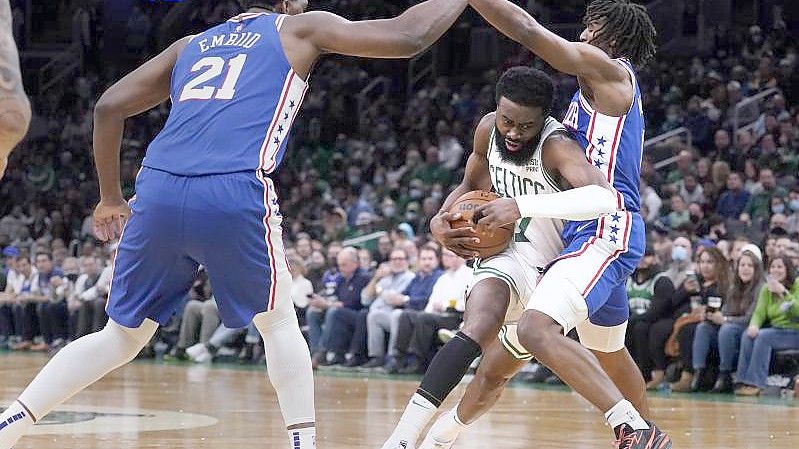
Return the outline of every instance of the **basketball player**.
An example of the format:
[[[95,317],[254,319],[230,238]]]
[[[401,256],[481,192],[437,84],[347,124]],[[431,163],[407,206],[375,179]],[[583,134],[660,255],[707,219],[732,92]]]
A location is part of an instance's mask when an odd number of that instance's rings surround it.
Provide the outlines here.
[[[418,4],[394,19],[352,22],[325,11],[290,15],[278,13],[303,11],[306,1],[242,0],[248,11],[200,34],[183,38],[111,87],[98,101],[95,112],[94,143],[101,198],[94,214],[95,233],[103,240],[120,239],[107,311],[110,319],[104,330],[80,339],[62,349],[43,369],[13,405],[0,416],[0,449],[7,449],[57,405],[133,358],[151,338],[159,323],[165,323],[188,292],[200,263],[206,268],[214,288],[222,321],[227,327],[240,328],[253,321],[265,341],[269,378],[277,393],[292,449],[304,449],[316,446],[312,372],[309,351],[300,331],[290,297],[291,280],[282,245],[281,215],[271,178],[283,159],[288,133],[307,89],[307,78],[316,59],[325,52],[374,57],[410,57],[434,43],[465,9],[466,0],[431,0]],[[136,195],[128,207],[120,191],[119,154],[125,119],[154,107],[171,97],[172,109],[164,128],[150,145],[137,180]]]
[[[538,55],[555,68],[578,78],[580,89],[573,97],[563,123],[573,133],[584,149],[586,158],[613,186],[620,211],[597,219],[568,221],[563,230],[564,251],[548,267],[532,295],[517,328],[521,345],[604,413],[617,438],[618,448],[671,448],[671,438],[640,416],[639,411],[647,415],[644,379],[624,344],[629,308],[625,285],[646,249],[644,222],[640,215],[639,179],[645,127],[641,96],[634,68],[644,64],[654,55],[656,32],[645,7],[626,0],[596,0],[588,6],[584,20],[586,27],[580,37],[581,42],[568,42],[543,27],[519,7],[506,0],[471,0],[470,4],[496,28]],[[481,209],[484,216],[481,222],[492,228],[536,212],[525,199],[495,201]],[[582,345],[564,336],[576,326]]]
[[[30,102],[25,94],[21,78],[18,53],[12,30],[12,15],[9,0],[0,0],[0,180],[4,175],[10,153],[21,140],[27,132],[31,116]]]
[[[550,116],[554,95],[553,81],[541,71],[527,67],[515,67],[504,73],[496,86],[497,110],[485,116],[475,131],[473,151],[468,160],[463,182],[448,196],[439,214],[431,221],[431,232],[441,243],[464,257],[470,258],[478,256],[462,245],[479,241],[471,229],[450,229],[449,221],[460,217],[446,212],[460,195],[472,190],[493,190],[510,202],[528,202],[532,212],[516,223],[516,232],[508,249],[496,256],[475,262],[473,279],[469,290],[463,327],[436,355],[393,434],[384,445],[384,449],[413,448],[420,432],[446,397],[459,382],[474,359],[483,353],[481,364],[461,406],[467,418],[485,402],[495,402],[501,391],[494,379],[503,379],[501,384],[532,358],[519,343],[516,333],[516,324],[535,288],[539,274],[563,249],[561,234],[564,219],[581,220],[616,211],[618,204],[609,184],[603,175],[586,162],[583,151],[558,121]],[[443,432],[438,441],[428,437],[421,446],[428,448],[452,444],[457,434]]]

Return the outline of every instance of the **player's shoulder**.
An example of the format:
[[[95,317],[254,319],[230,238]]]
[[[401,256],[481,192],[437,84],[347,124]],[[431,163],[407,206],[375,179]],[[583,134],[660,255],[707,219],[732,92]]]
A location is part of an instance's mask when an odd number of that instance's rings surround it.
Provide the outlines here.
[[[495,122],[496,112],[494,111],[483,116],[480,120],[475,130],[474,137],[474,144],[473,151],[478,154],[483,155],[487,155],[490,141],[491,134],[495,127]]]

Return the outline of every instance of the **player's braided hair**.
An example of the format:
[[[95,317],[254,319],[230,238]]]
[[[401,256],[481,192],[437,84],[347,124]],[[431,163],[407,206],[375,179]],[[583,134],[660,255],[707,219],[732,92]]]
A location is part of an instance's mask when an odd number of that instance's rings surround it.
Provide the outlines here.
[[[657,32],[645,6],[626,0],[594,0],[587,8],[586,14],[583,20],[586,25],[592,22],[597,22],[602,25],[594,37],[594,42],[599,46],[611,49],[611,57],[625,57],[636,66],[643,65],[655,55]]]

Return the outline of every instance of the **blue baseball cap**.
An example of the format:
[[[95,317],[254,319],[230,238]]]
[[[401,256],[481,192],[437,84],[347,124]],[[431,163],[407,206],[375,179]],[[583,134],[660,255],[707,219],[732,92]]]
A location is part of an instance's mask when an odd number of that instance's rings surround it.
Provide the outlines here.
[[[19,249],[13,246],[9,246],[4,248],[2,254],[6,257],[19,257],[20,253]]]

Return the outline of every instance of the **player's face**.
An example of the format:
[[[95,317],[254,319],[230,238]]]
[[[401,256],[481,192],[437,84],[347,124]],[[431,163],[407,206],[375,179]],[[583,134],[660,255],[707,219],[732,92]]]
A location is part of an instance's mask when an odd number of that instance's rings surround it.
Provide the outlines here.
[[[592,21],[587,23],[585,28],[581,34],[579,38],[581,42],[587,43],[591,44],[594,39],[601,29],[603,25],[601,22],[596,21]]]
[[[517,163],[527,162],[538,144],[538,139],[546,118],[542,108],[519,105],[501,96],[496,113],[496,144],[502,158],[510,162]]]

